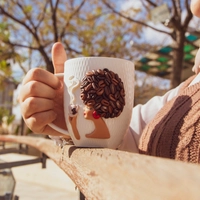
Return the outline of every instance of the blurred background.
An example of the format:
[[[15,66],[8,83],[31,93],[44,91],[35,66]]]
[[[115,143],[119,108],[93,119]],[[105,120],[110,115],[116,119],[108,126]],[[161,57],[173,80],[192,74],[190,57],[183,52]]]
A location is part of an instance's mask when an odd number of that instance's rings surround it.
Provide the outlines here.
[[[21,117],[19,105],[17,98],[22,80],[25,75],[30,69],[38,67],[45,69],[53,73],[53,67],[51,57],[51,49],[53,44],[58,41],[62,42],[65,48],[69,59],[71,58],[85,56],[102,56],[123,58],[134,62],[136,71],[135,76],[135,95],[134,104],[145,103],[153,96],[160,95],[173,88],[193,74],[192,69],[194,62],[195,55],[199,47],[200,41],[200,20],[192,15],[190,8],[190,0],[77,0],[45,0],[41,1],[35,0],[0,0],[0,134],[28,135],[33,133],[26,128]]]

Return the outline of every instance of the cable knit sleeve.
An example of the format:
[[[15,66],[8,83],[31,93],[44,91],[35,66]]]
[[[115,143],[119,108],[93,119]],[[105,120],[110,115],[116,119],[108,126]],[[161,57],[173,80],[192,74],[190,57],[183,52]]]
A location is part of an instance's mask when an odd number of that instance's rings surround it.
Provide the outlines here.
[[[200,82],[190,85],[191,81],[197,78],[192,77],[186,80],[182,88],[180,88],[178,95],[163,106],[156,115],[145,128],[140,138],[139,145],[139,152],[143,154],[160,157],[169,158],[181,161],[196,163],[200,164],[200,116],[199,112],[200,110]]]
[[[138,147],[139,139],[145,127],[155,116],[160,109],[169,101],[178,94],[179,89],[182,85],[183,83],[177,87],[169,91],[162,96],[156,96],[150,99],[146,104],[142,105],[140,104],[134,107],[132,113],[132,117],[129,129],[128,130],[124,137],[123,141],[119,147],[120,151],[121,150],[132,152],[138,152]]]

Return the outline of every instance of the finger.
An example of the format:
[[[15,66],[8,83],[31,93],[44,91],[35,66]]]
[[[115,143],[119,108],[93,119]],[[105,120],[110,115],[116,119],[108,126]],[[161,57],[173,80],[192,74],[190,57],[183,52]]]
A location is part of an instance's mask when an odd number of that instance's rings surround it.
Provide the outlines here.
[[[43,69],[39,68],[37,68],[29,70],[24,79],[22,83],[24,85],[29,82],[35,80],[33,81],[37,81],[45,84],[55,89],[58,89],[61,85],[61,84],[58,78],[56,77],[51,73]]]
[[[60,42],[58,42],[54,44],[52,48],[52,59],[55,71],[55,73],[60,73],[64,72],[64,64],[67,59],[67,56],[65,50],[63,46]]]
[[[37,113],[41,112],[50,111],[48,110],[53,110],[54,106],[54,102],[53,100],[43,99],[45,98],[41,98],[29,97],[31,98],[27,98],[21,105],[21,112],[24,118],[26,119]]]
[[[37,113],[31,116],[30,118],[26,119],[25,120],[26,124],[33,132],[48,135],[57,136],[61,136],[66,138],[69,139],[70,137],[66,135],[64,135],[60,133],[53,129],[49,126],[47,125],[50,123],[55,119],[57,115],[51,110],[48,111],[40,113]]]
[[[42,112],[33,114],[33,115],[26,119],[25,120],[26,123],[29,128],[34,132],[39,133],[43,133],[43,135],[46,127],[46,126],[54,120],[55,120],[57,115],[53,110],[49,110],[49,111]],[[48,134],[50,134],[49,132]]]
[[[38,97],[42,98],[51,99],[55,98],[56,94],[56,91],[52,88],[47,85],[46,85],[43,83],[35,81],[30,81],[21,87],[20,94],[20,102],[23,102],[26,98],[33,97]]]

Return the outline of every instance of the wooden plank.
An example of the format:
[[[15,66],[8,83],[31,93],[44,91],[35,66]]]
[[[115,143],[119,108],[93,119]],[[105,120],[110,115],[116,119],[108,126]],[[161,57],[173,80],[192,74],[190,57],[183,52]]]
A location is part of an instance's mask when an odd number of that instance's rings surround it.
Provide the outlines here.
[[[44,153],[57,163],[57,165],[64,170],[86,197],[86,199],[98,199],[103,200],[112,199],[119,200],[124,199],[128,200],[139,199],[157,200],[158,199],[177,200],[200,199],[200,192],[199,188],[200,182],[200,166],[198,165],[180,162],[172,160],[152,157],[148,156],[125,152],[115,150],[95,148],[79,148],[69,145],[64,146],[62,149],[54,145],[53,141],[41,138],[37,138],[25,136],[0,136],[0,141],[25,143],[38,149]]]

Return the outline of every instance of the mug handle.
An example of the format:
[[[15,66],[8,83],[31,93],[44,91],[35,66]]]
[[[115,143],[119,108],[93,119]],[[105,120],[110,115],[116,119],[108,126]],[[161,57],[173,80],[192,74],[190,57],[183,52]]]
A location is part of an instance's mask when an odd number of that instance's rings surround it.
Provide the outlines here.
[[[66,130],[59,127],[52,123],[49,123],[48,125],[55,130],[65,135],[66,135],[70,136],[69,132]],[[63,77],[64,75],[64,73],[58,73],[54,74],[56,77]]]

